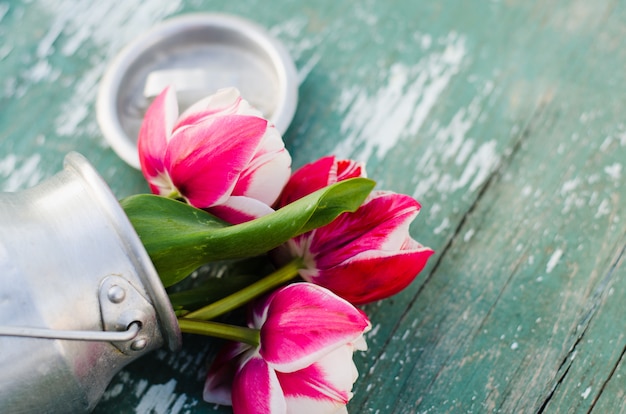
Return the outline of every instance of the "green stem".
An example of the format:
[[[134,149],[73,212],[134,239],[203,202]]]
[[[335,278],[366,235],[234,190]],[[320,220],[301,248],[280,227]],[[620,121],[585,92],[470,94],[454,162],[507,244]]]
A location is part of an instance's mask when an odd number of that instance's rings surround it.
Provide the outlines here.
[[[256,347],[260,342],[260,331],[255,329],[220,323],[212,321],[203,321],[184,318],[180,318],[178,322],[181,332],[209,336],[246,343]]]
[[[182,200],[183,198],[179,191],[176,189],[175,189],[165,197],[175,200]]]
[[[298,270],[303,267],[303,262],[301,258],[296,258],[281,268],[260,280],[234,293],[208,305],[195,311],[188,313],[183,317],[186,318],[206,320],[210,320],[227,312],[237,308],[271,290],[295,278],[298,274]]]

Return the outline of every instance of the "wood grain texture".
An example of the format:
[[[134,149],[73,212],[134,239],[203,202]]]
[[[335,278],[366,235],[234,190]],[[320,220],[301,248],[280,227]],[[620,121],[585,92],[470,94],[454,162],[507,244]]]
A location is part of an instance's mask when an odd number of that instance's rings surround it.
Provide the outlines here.
[[[140,174],[119,160],[100,135],[93,108],[98,82],[107,64],[122,46],[161,19],[186,12],[221,11],[256,20],[284,43],[296,61],[301,81],[299,110],[284,138],[297,166],[330,153],[367,161],[369,176],[377,180],[379,187],[414,195],[424,207],[411,229],[413,237],[437,251],[424,273],[405,291],[395,297],[365,307],[375,327],[368,337],[369,350],[355,357],[361,374],[349,407],[352,413],[624,412],[626,325],[622,312],[626,293],[625,247],[626,237],[624,166],[626,155],[625,93],[626,89],[625,7],[621,2],[482,0],[466,4],[452,1],[320,1],[310,4],[289,0],[228,2],[208,1],[132,1],[89,2],[53,0],[0,2],[0,190],[13,191],[26,188],[59,171],[64,154],[75,149],[90,159],[118,197],[148,190]],[[202,402],[201,394],[206,365],[218,344],[203,338],[185,337],[181,353],[158,351],[132,364],[113,380],[96,412],[178,413],[231,412]]]

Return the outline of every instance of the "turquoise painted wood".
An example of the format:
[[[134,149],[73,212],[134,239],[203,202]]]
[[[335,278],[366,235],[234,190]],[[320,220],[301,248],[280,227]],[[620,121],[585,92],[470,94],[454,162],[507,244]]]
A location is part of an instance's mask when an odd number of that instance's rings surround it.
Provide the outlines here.
[[[125,165],[110,149],[97,128],[94,107],[97,86],[104,69],[120,48],[157,22],[177,14],[199,11],[223,11],[256,20],[284,43],[296,61],[301,82],[298,112],[284,138],[297,166],[330,153],[367,161],[369,175],[383,188],[414,195],[424,206],[411,230],[414,237],[437,251],[427,269],[406,291],[391,299],[364,307],[375,327],[367,337],[370,349],[356,358],[360,373],[349,408],[352,413],[479,413],[486,412],[583,413],[626,412],[626,323],[622,313],[626,294],[626,219],[624,215],[626,146],[625,3],[613,1],[558,0],[551,2],[509,0],[449,1],[317,1],[310,4],[291,0],[223,2],[213,1],[107,1],[18,0],[0,2],[0,191],[24,189],[59,171],[64,154],[74,149],[86,155],[119,197],[148,190],[140,173]],[[132,364],[113,380],[96,412],[176,413],[231,412],[202,401],[202,385],[207,363],[219,344],[209,339],[185,337],[181,353],[158,351]]]

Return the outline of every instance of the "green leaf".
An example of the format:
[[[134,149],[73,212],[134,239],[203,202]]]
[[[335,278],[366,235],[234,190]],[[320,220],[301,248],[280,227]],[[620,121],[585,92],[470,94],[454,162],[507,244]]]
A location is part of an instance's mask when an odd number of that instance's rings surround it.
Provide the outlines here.
[[[332,185],[319,190],[261,218],[237,225],[230,225],[204,211],[175,200],[146,194],[132,196],[122,200],[121,204],[150,256],[165,287],[170,286],[182,280],[201,265],[214,261],[258,256],[280,245],[293,237],[329,223],[342,213],[355,211],[363,202],[375,185],[374,181],[363,178],[353,178]]]

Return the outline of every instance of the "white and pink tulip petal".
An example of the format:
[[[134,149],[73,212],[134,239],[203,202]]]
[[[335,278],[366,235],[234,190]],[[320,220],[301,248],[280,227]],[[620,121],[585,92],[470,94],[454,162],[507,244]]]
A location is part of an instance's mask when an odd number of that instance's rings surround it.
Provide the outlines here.
[[[180,130],[172,138],[167,149],[164,162],[174,184],[182,196],[196,207],[205,208],[222,203],[228,198],[240,175],[244,171],[264,133],[267,126],[267,121],[259,118],[236,115],[230,115],[205,121],[197,125]],[[212,140],[205,140],[208,135]]]
[[[433,251],[414,240],[410,234],[410,225],[421,209],[419,202],[407,195],[384,191],[374,191],[355,212],[342,214],[331,223],[291,239],[272,253],[273,258],[279,265],[297,257],[303,261],[304,267],[298,271],[301,277],[305,280],[325,287],[354,304],[362,304],[382,299],[397,293],[410,284],[424,267]],[[339,160],[331,156],[306,165],[295,171],[286,185],[277,204],[279,208],[329,184],[355,177],[366,177],[365,167],[356,161]]]
[[[218,205],[228,205],[228,198],[243,196],[255,199],[271,207],[281,192],[291,173],[291,158],[284,145],[282,138],[271,123],[262,117],[261,113],[242,98],[235,88],[224,89],[192,105],[179,118],[176,97],[173,88],[166,88],[153,102],[147,112],[139,134],[138,148],[142,171],[154,194],[181,199],[196,207],[206,209]],[[239,221],[244,220],[245,214],[239,214]],[[232,210],[224,206],[226,212]],[[274,211],[268,208],[265,212]]]
[[[241,195],[258,199],[268,205],[273,205],[279,196],[288,179],[291,172],[291,156],[285,148],[280,136],[274,127],[268,127],[264,138],[257,150],[245,169],[240,176],[236,186],[233,190],[232,195],[237,196]],[[267,136],[274,136],[269,140]]]
[[[366,315],[351,304],[322,287],[307,283],[294,283],[280,290],[270,298],[265,321],[261,330],[261,341],[260,354],[277,371],[292,372],[308,366],[331,351],[360,337],[362,333],[370,328],[370,323]]]
[[[282,389],[275,371],[269,367],[267,363],[260,357],[256,355],[246,361],[236,375],[233,384],[232,399],[232,403],[234,414],[282,414],[286,413],[286,402]]]
[[[138,151],[141,168],[147,181],[152,185],[151,180],[165,172],[163,164],[163,157],[173,130],[173,127],[178,115],[178,106],[174,89],[170,87],[166,89],[156,97],[146,113],[138,135]]]
[[[409,250],[402,250],[393,252],[387,251],[373,251],[362,254],[337,266],[320,271],[313,276],[315,283],[324,286],[350,302],[357,305],[368,303],[396,294],[408,286],[425,266],[429,258],[434,252],[429,248],[420,245],[420,248]],[[307,278],[307,274],[303,272],[303,277]]]
[[[214,94],[206,97],[193,104],[181,114],[175,127],[176,128],[186,125],[200,123],[204,118],[236,114],[247,115],[262,118],[261,112],[250,106],[248,102],[243,99],[236,88],[225,88],[219,90]]]
[[[305,165],[298,169],[291,177],[289,181],[286,185],[277,204],[280,207],[284,206],[305,196],[327,186],[350,178],[361,177],[366,177],[365,168],[363,163],[351,160],[338,159],[333,156],[327,156],[321,158],[314,162]]]
[[[352,359],[354,349],[352,345],[346,344],[331,352],[309,366],[301,370],[289,373],[278,372],[278,377],[289,406],[303,403],[310,405],[312,401],[326,407],[324,411],[320,406],[316,413],[334,412],[337,407],[344,406],[352,397],[352,387],[359,375]],[[304,413],[313,411],[300,411]]]
[[[238,367],[236,362],[243,358],[246,352],[250,352],[252,348],[247,344],[236,342],[228,342],[217,354],[207,374],[203,391],[203,399],[208,402],[223,405],[232,405],[232,386]]]
[[[336,220],[328,225],[316,230],[311,245],[311,254],[316,257],[317,265],[321,268],[328,268],[340,264],[361,252],[372,250],[391,251],[398,251],[409,237],[409,228],[410,224],[418,214],[420,209],[419,203],[409,196],[387,192],[379,192],[374,197],[367,201],[354,213],[347,213],[342,215]]]
[[[231,224],[240,224],[266,215],[275,211],[266,204],[254,198],[241,196],[231,196],[222,204],[211,207],[207,209],[208,212]]]

